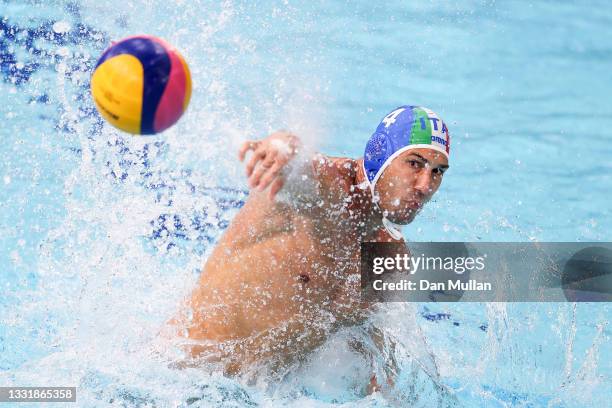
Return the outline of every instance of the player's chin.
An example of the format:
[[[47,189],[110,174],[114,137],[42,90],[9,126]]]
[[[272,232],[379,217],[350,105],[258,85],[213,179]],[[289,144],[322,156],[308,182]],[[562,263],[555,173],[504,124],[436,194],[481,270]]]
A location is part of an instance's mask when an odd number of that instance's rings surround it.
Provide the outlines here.
[[[391,211],[387,212],[387,218],[391,221],[397,224],[409,224],[414,220],[420,209],[406,208],[398,209]]]

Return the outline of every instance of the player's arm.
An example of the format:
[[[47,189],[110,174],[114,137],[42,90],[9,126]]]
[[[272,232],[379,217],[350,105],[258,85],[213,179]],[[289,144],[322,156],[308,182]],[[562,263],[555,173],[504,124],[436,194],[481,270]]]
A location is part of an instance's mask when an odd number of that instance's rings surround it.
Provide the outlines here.
[[[255,141],[251,140],[244,142],[239,151],[239,160],[244,162],[247,152],[252,151],[252,154],[246,163],[246,174],[248,178],[248,184],[250,188],[259,191],[263,191],[269,187],[268,196],[271,200],[278,193],[283,186],[285,181],[283,176],[287,166],[292,159],[296,156],[302,146],[300,139],[295,135],[286,131],[278,131],[268,136],[262,140]]]
[[[267,197],[272,200],[281,189],[291,196],[292,200],[304,204],[314,205],[322,199],[327,203],[329,193],[338,193],[338,181],[343,180],[339,170],[346,159],[340,158],[334,158],[312,151],[303,144],[299,137],[287,131],[278,131],[261,140],[244,142],[239,151],[239,159],[244,162],[248,152],[253,152],[246,161],[246,174],[248,178],[248,184],[251,189],[262,192],[268,188]]]

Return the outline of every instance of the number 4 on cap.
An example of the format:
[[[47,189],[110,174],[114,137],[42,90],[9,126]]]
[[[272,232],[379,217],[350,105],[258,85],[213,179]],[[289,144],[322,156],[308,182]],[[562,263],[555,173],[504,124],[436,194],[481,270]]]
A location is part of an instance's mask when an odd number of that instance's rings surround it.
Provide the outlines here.
[[[397,116],[405,110],[405,108],[399,108],[390,113],[384,118],[382,122],[384,123],[386,128],[387,128],[396,121]]]

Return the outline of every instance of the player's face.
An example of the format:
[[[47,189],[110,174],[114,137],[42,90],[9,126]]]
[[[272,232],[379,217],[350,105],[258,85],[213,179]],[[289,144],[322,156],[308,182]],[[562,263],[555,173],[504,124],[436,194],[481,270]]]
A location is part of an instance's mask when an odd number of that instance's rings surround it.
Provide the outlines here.
[[[399,224],[406,224],[412,222],[418,212],[431,198],[440,186],[444,173],[448,167],[448,159],[442,154],[434,150],[425,148],[407,150],[394,159],[386,168],[376,184],[376,191],[379,197],[379,206],[389,220]]]

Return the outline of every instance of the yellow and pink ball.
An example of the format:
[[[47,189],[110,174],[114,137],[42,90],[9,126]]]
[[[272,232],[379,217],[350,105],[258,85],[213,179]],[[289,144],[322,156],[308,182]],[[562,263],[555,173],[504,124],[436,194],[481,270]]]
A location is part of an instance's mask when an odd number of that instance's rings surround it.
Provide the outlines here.
[[[187,108],[191,94],[191,77],[189,69],[184,59],[176,49],[161,39],[146,34],[127,38],[115,43],[104,52],[98,61],[91,79],[91,89],[95,104],[101,115],[114,126],[128,133],[147,135],[162,132],[177,122]]]

